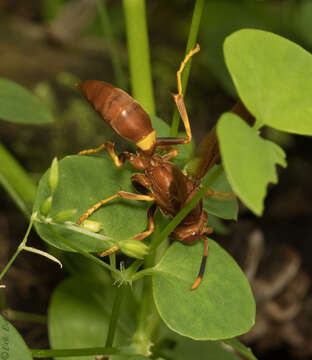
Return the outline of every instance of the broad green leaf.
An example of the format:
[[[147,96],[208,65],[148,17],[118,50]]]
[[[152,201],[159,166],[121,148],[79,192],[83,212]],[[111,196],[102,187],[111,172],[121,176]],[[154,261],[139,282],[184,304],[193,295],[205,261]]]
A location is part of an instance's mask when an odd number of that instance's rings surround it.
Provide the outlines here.
[[[10,80],[4,78],[0,78],[0,119],[1,119],[13,122],[31,124],[41,124],[53,122],[53,116],[44,104],[34,95],[16,83]]]
[[[225,170],[229,181],[234,191],[249,208],[257,215],[261,215],[263,211],[263,202],[266,194],[268,182],[276,183],[278,179],[275,166],[278,164],[284,167],[286,166],[285,153],[279,146],[270,141],[262,139],[254,128],[252,128],[236,115],[231,113],[224,113],[218,121],[217,129],[223,164]]]
[[[212,360],[239,360],[239,357],[230,350],[224,347],[220,341],[196,341],[180,335],[172,331],[162,323],[159,330],[159,337],[155,343],[155,352],[161,352],[166,359],[170,359],[187,360],[191,359]]]
[[[206,270],[202,282],[196,290],[191,291],[191,286],[196,278],[202,257],[203,245],[202,241],[190,246],[176,242],[169,248],[160,262],[156,265],[153,280],[153,293],[156,306],[161,317],[167,326],[174,331],[184,336],[197,340],[217,340],[236,336],[248,331],[254,323],[255,311],[255,302],[246,277],[230,255],[212,240],[209,240],[209,246]]]
[[[182,338],[184,339],[176,344],[171,353],[172,354],[171,358],[182,360],[198,359],[203,360],[239,360],[240,358],[232,352],[224,348],[219,341],[195,341],[190,339]]]
[[[64,280],[55,290],[52,296],[49,308],[49,320],[48,324],[50,341],[53,348],[72,348],[95,347],[104,346],[116,291],[116,287],[111,286],[107,281],[97,282],[76,276]],[[136,307],[129,289],[129,293],[125,298],[122,306],[115,338],[114,346],[129,345],[135,328],[135,316],[134,312]],[[61,358],[59,359],[78,360],[94,360],[94,356],[88,356],[86,357],[79,357]],[[119,359],[119,356],[112,356],[111,359]]]
[[[246,29],[235,32],[224,41],[224,54],[226,63],[240,97],[248,109],[256,118],[259,125],[266,125],[284,131],[300,134],[312,135],[312,55],[298,45],[280,36],[265,31]]]
[[[205,209],[208,213],[221,218],[231,220],[236,220],[238,215],[238,202],[235,196],[226,198],[227,195],[231,196],[233,193],[232,189],[227,179],[224,170],[218,177],[215,182],[211,187],[211,189],[217,192],[220,192],[220,194],[215,196],[207,196],[203,198],[203,205]],[[205,178],[211,176],[217,168],[215,165],[209,172]]]
[[[228,228],[224,222],[219,218],[211,214],[209,214],[208,219],[208,225],[214,229],[214,235],[215,233],[219,234],[224,235],[228,234],[229,231]]]
[[[32,360],[31,354],[27,346],[22,338],[18,332],[4,317],[0,315],[0,359],[8,360],[12,359],[17,360]]]
[[[59,183],[54,193],[51,213],[52,217],[60,211],[68,209],[74,209],[78,210],[72,221],[77,223],[78,217],[99,201],[116,194],[120,189],[131,192],[136,192],[131,183],[130,178],[132,174],[130,165],[126,165],[119,169],[115,167],[110,157],[106,154],[102,157],[68,156],[59,162]],[[97,251],[104,250],[121,240],[127,239],[145,230],[147,226],[147,219],[146,212],[150,203],[117,198],[103,206],[90,216],[90,220],[99,221],[102,225],[102,229],[99,234],[105,235],[110,238],[110,242],[95,238],[65,229],[62,225],[54,225],[55,230],[64,237],[86,251]],[[49,170],[42,178],[39,184],[33,211],[39,211],[41,205],[50,194],[48,183]],[[42,238],[52,245],[64,250],[69,250],[54,235],[46,224],[36,223],[36,230]]]

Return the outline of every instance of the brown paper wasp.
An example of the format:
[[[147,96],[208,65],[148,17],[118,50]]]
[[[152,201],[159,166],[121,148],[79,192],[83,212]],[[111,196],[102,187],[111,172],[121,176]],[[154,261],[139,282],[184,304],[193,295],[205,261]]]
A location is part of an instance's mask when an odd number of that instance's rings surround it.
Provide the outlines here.
[[[172,94],[186,131],[186,138],[157,138],[149,116],[138,103],[132,97],[122,90],[102,81],[87,80],[77,85],[93,107],[110,126],[122,137],[135,143],[137,147],[136,153],[124,152],[117,155],[114,149],[114,143],[109,141],[95,149],[80,151],[80,155],[94,153],[106,149],[117,167],[121,167],[126,160],[136,169],[143,172],[132,174],[131,182],[139,194],[120,191],[110,197],[100,201],[93,206],[80,217],[78,222],[81,223],[85,220],[95,211],[103,205],[118,197],[135,200],[149,201],[153,202],[148,211],[148,229],[132,238],[141,241],[154,231],[154,214],[157,207],[167,216],[174,217],[194,196],[200,190],[200,180],[213,165],[220,161],[220,157],[215,128],[209,133],[204,145],[206,154],[203,158],[195,178],[186,175],[174,164],[169,161],[179,153],[176,149],[172,149],[163,155],[157,154],[156,149],[190,143],[192,136],[189,120],[183,98],[181,79],[182,71],[191,57],[199,51],[199,44],[185,56],[177,73],[177,80],[178,94]],[[171,237],[186,244],[190,244],[201,238],[204,243],[203,255],[198,275],[191,288],[193,290],[197,288],[204,274],[208,248],[208,239],[206,235],[213,233],[213,229],[207,226],[208,213],[203,209],[203,204],[201,200],[173,231]],[[246,112],[239,102],[232,110],[238,114]],[[105,256],[119,250],[118,245],[100,254],[100,256]],[[214,191],[210,190],[207,195],[213,195]]]

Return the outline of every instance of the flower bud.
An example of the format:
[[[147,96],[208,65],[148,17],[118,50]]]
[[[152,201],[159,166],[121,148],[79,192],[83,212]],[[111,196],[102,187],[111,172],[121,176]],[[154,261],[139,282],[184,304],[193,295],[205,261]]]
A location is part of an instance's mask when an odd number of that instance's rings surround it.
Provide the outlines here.
[[[68,220],[70,219],[76,214],[77,210],[75,209],[65,209],[67,210],[62,210],[55,215],[53,217],[53,221],[57,223],[63,223]]]
[[[95,221],[91,220],[84,220],[80,225],[83,229],[88,230],[88,231],[96,233],[100,231],[102,226],[100,222]]]
[[[40,209],[40,213],[45,216],[49,214],[52,206],[53,197],[51,196],[50,196],[41,204]]]
[[[52,162],[48,181],[50,189],[51,194],[53,194],[58,184],[59,176],[58,165],[58,161],[56,157],[55,157]]]
[[[125,254],[131,257],[142,259],[148,252],[148,246],[141,241],[132,239],[128,239],[128,240],[121,241],[118,245],[119,245],[121,251]]]

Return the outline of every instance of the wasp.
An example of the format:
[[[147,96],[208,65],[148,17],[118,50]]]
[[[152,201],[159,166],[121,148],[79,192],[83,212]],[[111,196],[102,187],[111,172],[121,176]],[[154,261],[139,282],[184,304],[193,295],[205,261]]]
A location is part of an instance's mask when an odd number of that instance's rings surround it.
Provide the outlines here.
[[[137,101],[124,91],[105,82],[92,80],[83,81],[78,86],[82,93],[93,107],[110,126],[122,137],[134,143],[137,148],[136,153],[124,152],[117,155],[114,149],[114,143],[109,141],[95,149],[81,151],[79,155],[95,153],[103,149],[107,150],[116,167],[120,168],[126,160],[136,169],[143,172],[132,174],[131,181],[138,193],[130,193],[121,190],[108,198],[101,200],[89,209],[77,221],[81,223],[85,220],[100,207],[118,197],[128,199],[152,202],[147,214],[148,220],[148,229],[134,237],[135,240],[141,240],[149,236],[154,231],[154,215],[157,207],[167,216],[172,218],[191,200],[201,187],[200,180],[210,168],[221,160],[216,137],[215,128],[210,132],[206,142],[205,148],[209,147],[209,151],[200,167],[197,177],[193,178],[183,173],[181,169],[170,161],[178,154],[177,150],[171,147],[175,145],[186,144],[191,141],[192,137],[189,119],[183,98],[181,79],[181,75],[185,66],[192,56],[200,50],[198,45],[186,55],[177,72],[177,80],[178,94],[172,94],[186,131],[186,138],[177,138],[173,137],[163,138],[156,137],[156,132],[153,128],[149,116]],[[199,286],[204,274],[208,249],[208,240],[207,236],[213,232],[212,228],[207,226],[208,214],[203,208],[203,203],[201,199],[174,230],[170,237],[185,244],[190,244],[200,239],[204,242],[204,248],[199,273],[191,288],[193,290]],[[118,245],[101,253],[100,256],[106,256],[118,250]],[[165,154],[156,153],[157,149],[170,148]],[[236,107],[234,111],[238,114],[241,110]],[[207,195],[213,195],[213,191],[209,190]]]

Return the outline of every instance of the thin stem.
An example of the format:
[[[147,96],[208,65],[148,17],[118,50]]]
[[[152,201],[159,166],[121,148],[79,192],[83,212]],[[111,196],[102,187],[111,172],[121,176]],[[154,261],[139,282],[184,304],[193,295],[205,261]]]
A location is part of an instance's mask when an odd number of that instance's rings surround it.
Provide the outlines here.
[[[109,255],[109,258],[111,267],[115,268],[116,270],[116,253],[113,253]]]
[[[23,249],[26,243],[31,229],[33,224],[33,219],[30,220],[32,221],[30,221],[24,237],[22,241],[9,261],[5,267],[0,274],[0,282],[4,276],[9,269],[16,258]]]
[[[159,315],[155,308],[153,299],[152,288],[152,281],[151,277],[144,277],[143,282],[143,289],[142,298],[140,306],[138,313],[138,323],[136,331],[133,337],[133,345],[136,350],[141,354],[147,356],[150,350],[152,343],[152,336],[160,321]],[[156,251],[150,251],[146,258],[144,263],[146,270],[150,270],[153,266],[155,261]],[[157,242],[159,231],[156,229],[151,237],[151,248],[153,248],[153,245]]]
[[[86,356],[99,355],[123,355],[128,356],[136,354],[131,351],[131,349],[125,348],[119,347],[121,348],[107,347],[96,347],[92,348],[70,349],[30,349],[33,358],[46,358],[71,357]]]
[[[194,48],[197,41],[200,23],[205,4],[205,0],[196,0],[194,8],[187,44],[185,54],[187,54],[190,50]],[[176,138],[178,131],[179,124],[180,118],[177,110],[175,107],[171,128],[171,136]],[[186,66],[184,71],[182,75],[182,86],[184,97],[186,93],[187,85],[191,63],[191,59]]]
[[[193,208],[205,195],[208,189],[215,181],[222,171],[222,167],[218,166],[214,172],[207,179],[202,185],[201,189],[197,193],[187,204],[169,223],[162,231],[159,235],[156,243],[150,246],[150,250],[154,250],[154,246],[158,247],[160,243],[166,239],[170,234],[187,215]]]
[[[56,232],[50,224],[48,224],[50,230],[58,240],[67,246],[71,249],[90,259],[91,260],[107,270],[109,270],[114,273],[119,274],[119,270],[118,270],[104,262],[92,255],[86,251],[74,245],[69,241]]]
[[[53,225],[59,228],[63,229],[67,229],[80,234],[86,235],[93,238],[98,239],[103,241],[103,244],[110,246],[116,245],[112,238],[104,235],[89,231],[81,227],[76,223],[74,223],[67,221],[63,223],[57,223],[53,222],[52,218],[42,217],[38,217],[38,216],[34,218],[34,220],[40,223]]]
[[[131,281],[136,281],[144,277],[145,276],[149,276],[153,275],[155,271],[154,267],[152,267],[139,271],[132,276]]]
[[[18,247],[14,254],[13,255],[10,260],[2,271],[0,275],[0,282],[4,276],[9,269],[16,258],[22,250]]]
[[[131,77],[132,95],[143,107],[149,114],[155,114],[155,107],[152,83],[152,80],[150,64],[150,58],[146,15],[145,2],[144,0],[123,0],[123,4],[125,16],[127,36],[130,71]]]
[[[20,209],[23,213],[23,214],[29,218],[31,214],[31,208],[35,198],[36,188],[32,180],[21,166],[9,152],[5,148],[1,143],[0,146],[0,183],[8,192],[16,204]]]
[[[44,251],[31,247],[25,245],[22,247],[22,251],[23,250],[37,254],[47,258],[54,262],[56,262],[62,269],[62,264],[57,258],[50,254]]]
[[[235,338],[233,338],[222,341],[226,344],[230,346],[240,354],[250,360],[257,360],[257,359],[252,352],[253,351]]]
[[[126,286],[122,286],[118,288],[117,287],[114,302],[110,319],[109,327],[106,340],[105,347],[111,347],[113,344],[114,339],[116,331],[118,319],[119,318],[121,305],[126,293]]]
[[[47,316],[38,314],[24,312],[12,310],[13,309],[6,309],[5,311],[5,315],[8,320],[20,321],[27,322],[31,322],[45,324],[47,323]]]
[[[98,10],[100,17],[102,29],[105,36],[112,63],[114,73],[117,85],[119,87],[126,90],[126,82],[124,74],[122,68],[118,51],[116,46],[116,42],[114,36],[112,25],[110,21],[106,5],[106,0],[97,0],[97,4]]]

